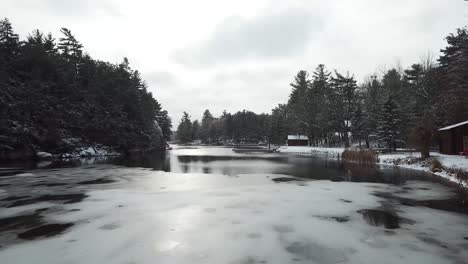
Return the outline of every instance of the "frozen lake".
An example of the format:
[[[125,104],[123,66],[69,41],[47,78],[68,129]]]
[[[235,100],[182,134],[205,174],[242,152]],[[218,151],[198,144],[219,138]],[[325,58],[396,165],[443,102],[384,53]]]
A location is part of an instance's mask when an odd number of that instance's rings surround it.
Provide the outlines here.
[[[203,147],[197,148],[176,148],[166,154],[131,160],[115,160],[110,163],[84,161],[81,166],[71,163],[9,173],[2,172],[0,179],[0,263],[126,263],[237,263],[241,264],[270,263],[468,263],[468,212],[463,196],[455,189],[422,172],[393,168],[366,168],[317,157],[276,154],[235,154],[228,148]]]

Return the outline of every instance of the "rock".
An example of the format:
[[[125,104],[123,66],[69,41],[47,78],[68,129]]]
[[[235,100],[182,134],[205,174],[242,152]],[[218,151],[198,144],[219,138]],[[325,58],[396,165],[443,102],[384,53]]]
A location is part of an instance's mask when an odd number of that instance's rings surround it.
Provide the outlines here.
[[[89,147],[86,149],[82,149],[79,154],[81,158],[82,157],[89,157],[96,156],[96,151],[93,147]]]
[[[39,160],[48,161],[52,160],[53,158],[52,154],[47,152],[37,152],[36,155]]]

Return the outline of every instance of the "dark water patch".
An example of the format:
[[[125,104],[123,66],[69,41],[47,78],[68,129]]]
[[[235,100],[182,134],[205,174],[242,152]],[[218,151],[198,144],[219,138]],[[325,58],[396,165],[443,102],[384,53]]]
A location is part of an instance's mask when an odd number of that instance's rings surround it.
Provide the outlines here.
[[[330,181],[335,182],[342,182],[346,181],[346,178],[342,176],[334,176],[330,178]]]
[[[274,178],[271,180],[277,183],[282,182],[302,181],[304,181],[304,180],[299,178],[283,177],[276,177],[278,178]]]
[[[417,238],[423,242],[440,247],[444,248],[448,248],[448,246],[444,243],[432,237],[422,236],[418,236]]]
[[[341,201],[347,203],[352,203],[352,201],[351,200],[343,199],[338,199]]]
[[[9,230],[18,229],[22,229],[35,227],[42,224],[43,222],[43,218],[40,214],[36,213],[33,214],[21,215],[4,218],[0,218],[0,232],[9,231]]]
[[[42,202],[48,202],[61,201],[65,204],[77,203],[80,202],[88,196],[82,193],[75,193],[73,194],[69,194],[49,195],[45,195],[34,198],[27,199],[23,200],[18,200],[14,202],[7,206],[8,208],[15,207],[32,204]]]
[[[40,213],[48,210],[50,208],[39,208],[41,209],[37,209],[33,212],[37,213]]]
[[[4,187],[9,186],[12,184],[0,184],[0,187]]]
[[[47,183],[43,182],[45,183],[39,183],[31,185],[32,186],[37,187],[41,186],[48,187],[60,186],[64,186],[68,184],[66,183]]]
[[[105,178],[98,178],[100,179],[85,181],[79,182],[76,184],[84,185],[101,184],[106,184],[115,182],[115,180],[113,180]]]
[[[31,197],[32,196],[17,196],[13,195],[13,196],[8,197],[0,200],[1,201],[14,201],[23,199]]]
[[[21,170],[11,170],[5,169],[7,170],[0,170],[0,177],[4,177],[17,175],[18,174],[25,173],[25,171]]]
[[[388,229],[396,229],[400,227],[400,223],[401,219],[399,216],[392,212],[385,211],[376,209],[364,209],[357,211],[357,212],[362,215],[364,219],[369,225],[376,226],[383,226]]]
[[[18,238],[24,239],[27,240],[31,240],[35,239],[39,237],[49,237],[61,234],[66,230],[72,226],[73,226],[73,223],[67,223],[63,224],[48,224],[40,226],[18,234]]]
[[[464,240],[468,240],[468,237],[464,237]]]
[[[301,260],[307,260],[307,262],[330,264],[333,263],[343,263],[348,260],[346,256],[343,252],[330,248],[326,247],[315,242],[311,241],[304,240],[291,243],[285,246],[285,250],[290,253],[295,255]]]
[[[350,218],[349,216],[315,216],[315,217],[326,220],[331,220],[341,223],[347,222],[351,219]]]
[[[449,199],[435,200],[419,200],[402,197],[397,196],[393,193],[387,192],[374,192],[373,195],[380,198],[383,198],[390,202],[394,202],[402,205],[409,206],[416,206],[427,207],[433,209],[451,212],[461,213],[464,214],[468,214],[468,204],[462,199],[458,195],[454,197]]]

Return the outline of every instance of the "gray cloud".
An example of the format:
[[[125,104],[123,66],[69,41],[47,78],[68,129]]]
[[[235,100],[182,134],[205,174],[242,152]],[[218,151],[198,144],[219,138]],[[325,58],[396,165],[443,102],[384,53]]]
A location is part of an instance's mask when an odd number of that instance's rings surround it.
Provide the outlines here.
[[[175,86],[177,83],[177,79],[175,75],[169,72],[165,71],[157,71],[159,72],[154,72],[143,74],[144,80],[149,84],[150,84],[163,87],[168,87]]]
[[[233,17],[228,18],[218,25],[210,38],[203,42],[191,47],[181,50],[175,52],[174,57],[179,63],[186,64],[193,66],[204,66],[227,62],[240,61],[251,58],[256,59],[274,59],[293,55],[291,54],[299,53],[305,49],[313,33],[319,31],[322,25],[319,15],[303,9],[286,9],[279,13],[265,14],[251,18]]]
[[[76,1],[54,0],[15,0],[15,5],[18,10],[33,10],[36,12],[40,12],[43,14],[47,13],[55,16],[70,17],[77,17],[99,15],[121,16],[121,13],[107,0],[82,0]]]

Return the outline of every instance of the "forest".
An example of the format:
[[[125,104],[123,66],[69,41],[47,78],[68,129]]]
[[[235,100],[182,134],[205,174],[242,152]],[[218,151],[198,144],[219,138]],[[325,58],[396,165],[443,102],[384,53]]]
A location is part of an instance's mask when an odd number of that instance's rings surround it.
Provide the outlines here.
[[[309,136],[311,144],[316,146],[377,147],[393,151],[400,147],[417,149],[425,157],[429,156],[429,151],[437,141],[437,128],[466,120],[468,115],[468,29],[461,28],[446,37],[447,46],[440,50],[441,54],[437,59],[429,55],[405,69],[398,66],[371,75],[359,84],[353,74],[331,71],[321,63],[311,73],[301,69],[291,82],[291,93],[286,103],[277,105],[269,114],[257,114],[245,110],[232,114],[225,112],[219,117],[213,117],[209,110],[205,111],[201,123],[197,120],[191,121],[189,113],[184,113],[177,130],[177,138],[182,142],[190,142],[196,140],[209,144],[224,144],[244,142],[269,142],[283,145],[288,134],[303,134]]]
[[[160,149],[165,147],[165,139],[169,139],[172,125],[168,114],[149,91],[139,72],[130,67],[128,59],[124,58],[121,63],[115,64],[94,59],[83,50],[83,46],[67,28],[61,28],[62,36],[56,39],[50,34],[45,34],[38,30],[34,30],[23,40],[15,33],[9,19],[0,20],[0,158],[8,158],[8,153],[19,152],[23,155],[40,150],[55,153],[63,153],[85,144],[100,144],[111,147],[123,152],[135,149]]]

